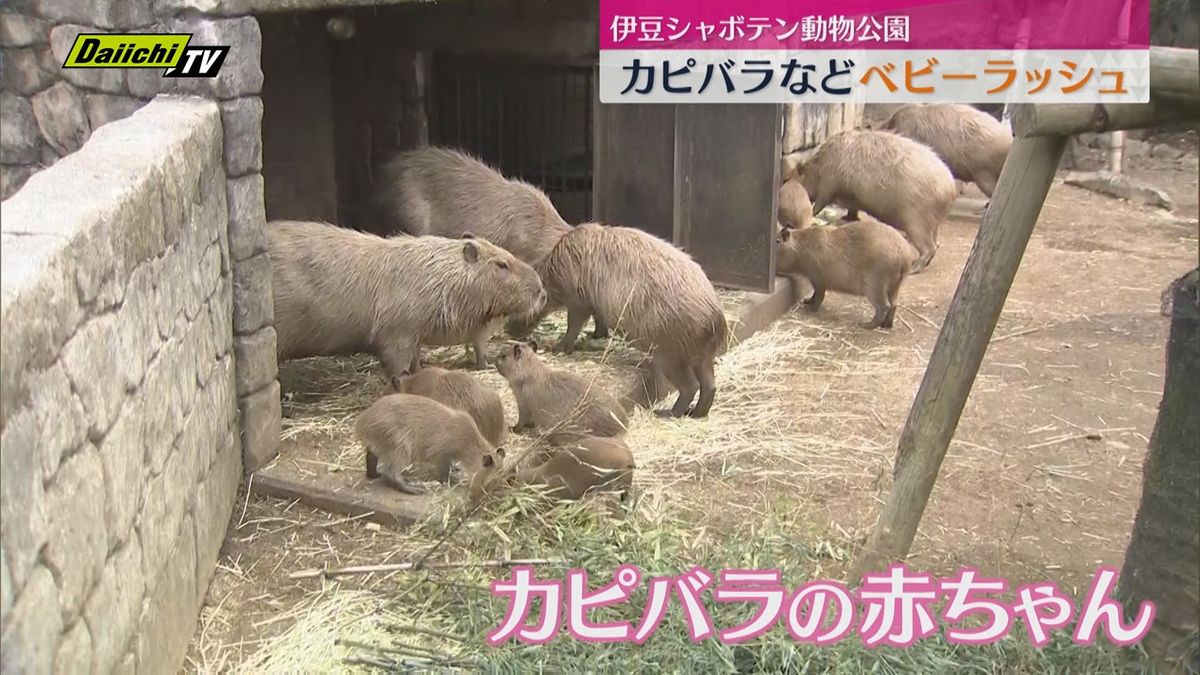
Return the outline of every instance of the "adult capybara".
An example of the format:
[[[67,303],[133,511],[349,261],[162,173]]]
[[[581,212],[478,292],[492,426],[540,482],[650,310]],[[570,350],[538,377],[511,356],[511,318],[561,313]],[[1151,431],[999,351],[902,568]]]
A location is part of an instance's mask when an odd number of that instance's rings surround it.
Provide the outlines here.
[[[578,375],[549,368],[538,356],[536,342],[511,342],[496,359],[496,369],[509,383],[517,402],[519,419],[514,431],[535,428],[542,429],[554,443],[586,436],[617,437],[624,435],[628,426],[628,415],[617,399],[595,384]]]
[[[415,235],[434,235],[456,238],[469,231],[507,250],[524,262],[535,267],[570,228],[557,211],[546,194],[533,185],[508,178],[474,157],[449,148],[425,147],[401,153],[383,166],[371,192],[371,209],[374,224],[387,233],[405,232]],[[543,310],[535,315],[515,318],[510,324],[510,332],[525,334],[547,313]]]
[[[552,305],[564,305],[568,311],[568,327],[558,347],[569,354],[588,315],[621,334],[652,357],[639,370],[638,382],[627,397],[629,403],[649,407],[664,395],[660,387],[662,375],[680,392],[670,414],[703,417],[708,414],[715,396],[714,358],[726,347],[728,327],[717,293],[699,265],[687,254],[668,243],[636,229],[591,223],[577,226],[563,237],[547,257],[540,269]],[[698,390],[700,396],[694,408],[690,408]]]
[[[586,437],[544,449],[534,466],[520,469],[515,473],[513,482],[517,484],[547,485],[549,497],[562,500],[578,500],[589,494],[601,491],[616,491],[625,499],[632,485],[633,474],[636,466],[632,452],[621,439],[611,438]]]
[[[917,272],[927,266],[936,253],[938,228],[947,215],[957,195],[953,175],[930,147],[888,131],[852,131],[839,132],[827,139],[810,159],[798,168],[799,178],[812,200],[814,215],[831,203],[837,203],[851,211],[863,210],[879,220],[904,232],[920,254],[913,271]]]
[[[482,239],[402,236],[384,238],[323,223],[278,221],[268,224],[268,242],[273,272],[272,284],[279,359],[368,352],[378,356],[390,378],[419,370],[419,345],[472,344],[478,368],[486,368],[485,342],[507,316],[537,312],[547,297],[536,271],[503,249]]]
[[[802,275],[812,283],[814,294],[803,302],[813,311],[820,309],[826,290],[866,297],[875,309],[872,319],[863,325],[867,328],[892,328],[898,293],[902,283],[909,273],[917,253],[902,234],[893,228],[873,220],[865,219],[835,227],[821,226],[798,229],[781,228],[778,234],[776,252],[776,269],[780,274]]]
[[[372,206],[378,223],[396,232],[457,238],[468,231],[509,251],[527,264],[534,265],[544,257],[563,235],[571,229],[559,214],[546,194],[534,186],[522,181],[509,179],[476,158],[452,149],[439,147],[425,147],[401,153],[384,165],[372,191]]]
[[[392,378],[393,391],[427,397],[470,415],[485,438],[494,445],[498,446],[504,443],[507,430],[502,402],[497,392],[466,372],[447,370],[432,366],[425,366],[415,373]]]
[[[780,188],[778,196],[778,221],[784,228],[806,228],[811,224],[813,213],[812,204],[806,191],[798,180],[786,180]]]
[[[1013,140],[1011,128],[987,113],[967,105],[949,103],[909,104],[897,110],[885,124],[885,128],[930,147],[948,167],[955,178],[967,182],[974,182],[988,198],[992,196]]]
[[[390,394],[377,400],[357,418],[355,425],[356,435],[366,448],[366,475],[370,480],[382,475],[397,489],[410,494],[425,493],[424,487],[409,480],[430,480],[449,483],[453,463],[459,465],[469,483],[472,498],[478,497],[489,475],[502,465],[504,451],[488,442],[479,431],[470,415],[426,397],[407,394]]]

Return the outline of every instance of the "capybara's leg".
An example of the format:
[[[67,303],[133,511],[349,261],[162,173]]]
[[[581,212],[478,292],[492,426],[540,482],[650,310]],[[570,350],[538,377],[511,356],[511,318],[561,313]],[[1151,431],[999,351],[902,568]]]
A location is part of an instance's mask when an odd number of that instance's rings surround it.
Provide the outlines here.
[[[688,364],[678,359],[673,358],[671,362],[662,364],[662,372],[678,391],[678,396],[669,414],[673,417],[681,417],[689,414],[694,399],[699,389],[699,383]]]
[[[715,397],[714,357],[706,357],[695,367],[694,371],[699,383],[700,394],[696,406],[691,412],[691,417],[700,418],[707,416]]]
[[[609,336],[609,327],[602,317],[597,314],[593,314],[594,329],[592,335],[592,339],[607,339]]]
[[[857,208],[848,209],[844,219],[847,222],[851,222],[858,221],[860,217],[859,212]]]
[[[575,344],[582,329],[588,318],[588,313],[580,308],[572,307],[568,307],[568,318],[566,331],[557,346],[557,350],[565,354],[572,354],[575,349]]]
[[[810,311],[817,311],[822,304],[825,296],[825,288],[814,283],[812,283],[814,290],[812,295],[807,299],[802,302]]]
[[[974,181],[978,187],[989,200],[993,196],[998,179],[997,175],[990,171],[977,173],[974,177]]]
[[[923,226],[907,227],[905,231],[914,247],[918,251],[919,256],[912,266],[912,274],[920,273],[929,265],[937,251],[936,239],[934,235]]]
[[[518,339],[523,339],[529,336],[541,322],[550,312],[544,309],[536,315],[532,316],[519,316],[510,318],[506,323],[504,330],[511,337]]]
[[[409,481],[398,475],[383,474],[386,482],[399,491],[407,494],[416,495],[426,494],[428,491],[426,487],[419,483]]]
[[[379,477],[378,464],[378,456],[369,450],[365,454],[365,472],[367,478],[373,480]]]
[[[519,406],[518,415],[519,418],[517,424],[511,427],[510,430],[515,433],[518,433],[522,431],[533,427],[532,416],[531,412],[528,407]]]
[[[475,369],[479,370],[483,370],[487,369],[489,365],[486,350],[486,345],[491,335],[486,332],[482,332],[473,337],[474,365]]]
[[[392,378],[399,377],[407,373],[415,373],[420,367],[419,354],[419,347],[409,342],[394,342],[379,349],[377,355],[384,369],[388,381],[392,382]]]
[[[884,325],[889,315],[889,307],[886,289],[881,283],[875,283],[868,290],[867,298],[871,303],[874,309],[874,314],[871,320],[862,325],[864,328],[873,329],[881,327],[890,328],[890,325]]]

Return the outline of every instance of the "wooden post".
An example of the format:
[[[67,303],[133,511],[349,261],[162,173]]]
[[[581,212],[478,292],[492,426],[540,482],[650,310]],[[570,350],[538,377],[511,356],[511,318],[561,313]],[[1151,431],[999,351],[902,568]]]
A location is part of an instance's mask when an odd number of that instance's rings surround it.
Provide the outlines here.
[[[864,573],[881,571],[892,561],[903,559],[908,553],[946,453],[1031,234],[1054,177],[1067,139],[1056,136],[1043,138],[1020,138],[1014,143],[999,180],[997,191],[982,223],[937,340],[899,442],[892,490],[865,547],[860,551],[848,579],[851,586],[858,585]]]

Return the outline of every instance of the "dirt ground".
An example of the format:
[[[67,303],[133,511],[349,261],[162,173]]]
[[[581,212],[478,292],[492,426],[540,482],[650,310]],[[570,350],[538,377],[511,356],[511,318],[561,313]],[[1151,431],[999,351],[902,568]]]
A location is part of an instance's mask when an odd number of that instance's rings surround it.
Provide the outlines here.
[[[1142,464],[1162,390],[1163,351],[1168,320],[1162,313],[1162,292],[1170,282],[1198,264],[1196,137],[1194,132],[1170,137],[1192,154],[1177,161],[1132,162],[1128,172],[1167,189],[1179,207],[1173,216],[1058,183],[1051,191],[941,473],[910,558],[912,565],[936,572],[967,565],[1017,580],[1053,579],[1077,596],[1098,564],[1120,565],[1140,496]],[[836,469],[811,479],[774,480],[789,468],[786,456],[755,466],[750,455],[698,465],[670,487],[723,506],[696,512],[698,532],[735,531],[747,517],[783,508],[804,514],[809,526],[795,536],[819,538],[849,552],[866,537],[888,489],[894,448],[978,226],[976,222],[950,221],[941,228],[941,248],[931,267],[904,286],[896,329],[889,333],[854,328],[870,311],[865,301],[831,294],[818,315],[796,308],[775,326],[776,334],[800,334],[823,346],[819,352],[800,353],[770,365],[788,384],[776,389],[798,430],[846,442],[828,445],[823,461]],[[292,623],[313,596],[286,576],[305,567],[402,561],[416,544],[402,532],[243,493],[239,499],[187,668],[210,672],[252,663],[255,653]]]

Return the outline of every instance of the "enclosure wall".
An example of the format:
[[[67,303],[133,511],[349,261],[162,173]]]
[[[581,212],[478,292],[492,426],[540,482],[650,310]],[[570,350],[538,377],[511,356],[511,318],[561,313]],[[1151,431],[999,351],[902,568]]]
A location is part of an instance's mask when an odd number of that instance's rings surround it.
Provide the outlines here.
[[[216,103],[196,98],[162,97],[127,118],[98,129],[82,149],[33,176],[16,195],[0,205],[2,308],[0,491],[0,626],[5,672],[176,672],[182,663],[218,555],[243,470],[237,403],[242,375],[275,367],[240,361],[234,346],[235,298],[220,109]]]

